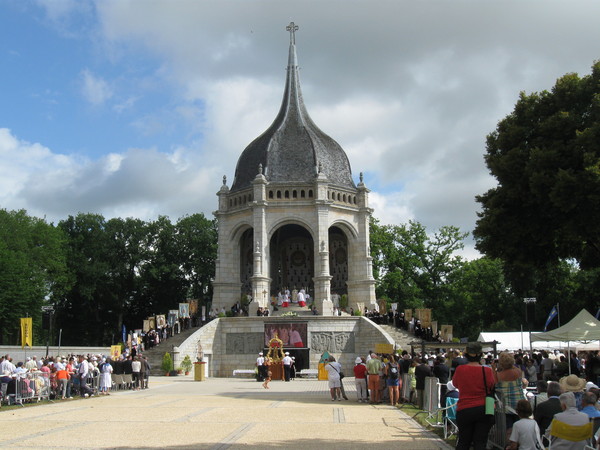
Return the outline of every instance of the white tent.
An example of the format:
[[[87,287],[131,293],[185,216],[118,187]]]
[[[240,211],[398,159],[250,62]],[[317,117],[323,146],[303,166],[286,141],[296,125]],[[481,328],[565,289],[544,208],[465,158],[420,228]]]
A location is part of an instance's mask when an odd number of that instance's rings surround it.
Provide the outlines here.
[[[574,341],[588,343],[600,340],[600,321],[596,320],[587,310],[582,309],[573,319],[566,324],[556,329],[546,332],[532,334],[531,341],[553,341],[572,342]],[[596,342],[594,347],[598,349],[598,342]]]
[[[477,340],[480,342],[487,342],[498,341],[497,347],[498,351],[508,350],[513,351],[521,349],[524,350],[530,350],[529,332],[526,331],[522,332],[481,332]],[[539,341],[531,343],[534,349],[542,350],[567,349],[567,342],[563,341]],[[598,349],[598,342],[582,344],[578,343],[569,347],[580,350],[593,349]],[[535,332],[538,334],[541,332]]]

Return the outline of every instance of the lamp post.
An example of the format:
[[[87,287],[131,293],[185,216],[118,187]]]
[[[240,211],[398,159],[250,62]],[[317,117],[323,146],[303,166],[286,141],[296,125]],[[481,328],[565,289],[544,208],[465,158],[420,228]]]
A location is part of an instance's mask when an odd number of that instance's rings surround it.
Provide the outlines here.
[[[532,356],[533,350],[531,338],[531,332],[532,324],[535,318],[535,311],[534,307],[537,300],[535,297],[523,298],[526,308],[526,320],[528,325],[530,345],[530,352]]]

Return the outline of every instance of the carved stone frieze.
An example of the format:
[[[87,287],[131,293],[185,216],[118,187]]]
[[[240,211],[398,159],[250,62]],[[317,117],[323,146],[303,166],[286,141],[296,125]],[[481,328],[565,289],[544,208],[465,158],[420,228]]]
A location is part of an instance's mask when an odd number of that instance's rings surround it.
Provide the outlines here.
[[[331,353],[350,352],[355,352],[355,347],[354,332],[311,332],[311,349],[318,353],[322,353],[326,351]]]
[[[262,350],[264,334],[259,332],[260,333],[230,333],[226,334],[226,354],[250,354],[257,353]]]

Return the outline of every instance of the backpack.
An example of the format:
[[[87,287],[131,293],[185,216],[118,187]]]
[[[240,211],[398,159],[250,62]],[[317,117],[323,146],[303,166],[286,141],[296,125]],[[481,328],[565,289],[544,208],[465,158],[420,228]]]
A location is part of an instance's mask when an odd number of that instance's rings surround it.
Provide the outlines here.
[[[389,364],[388,365],[388,378],[392,380],[395,380],[399,378],[399,369],[398,365],[394,364],[395,365]]]

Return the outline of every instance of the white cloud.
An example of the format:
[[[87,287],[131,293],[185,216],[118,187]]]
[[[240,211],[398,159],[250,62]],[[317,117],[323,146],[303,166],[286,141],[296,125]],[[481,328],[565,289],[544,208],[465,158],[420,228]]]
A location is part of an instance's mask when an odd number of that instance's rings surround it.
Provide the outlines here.
[[[171,153],[162,153],[152,149],[131,149],[122,154],[111,153],[97,160],[83,160],[75,157],[56,154],[46,147],[20,140],[7,129],[0,129],[0,207],[8,209],[27,209],[30,214],[47,218],[55,222],[80,212],[97,212],[107,216],[137,217],[148,220],[162,214],[177,218],[186,214],[214,209],[216,196],[206,194],[216,191],[210,182],[218,176],[214,168],[203,165],[193,149],[179,148]]]
[[[84,98],[90,103],[95,106],[98,106],[103,104],[113,96],[113,91],[108,82],[92,73],[87,68],[80,73],[81,88],[81,92]]]

